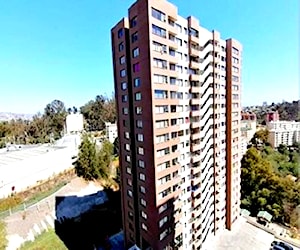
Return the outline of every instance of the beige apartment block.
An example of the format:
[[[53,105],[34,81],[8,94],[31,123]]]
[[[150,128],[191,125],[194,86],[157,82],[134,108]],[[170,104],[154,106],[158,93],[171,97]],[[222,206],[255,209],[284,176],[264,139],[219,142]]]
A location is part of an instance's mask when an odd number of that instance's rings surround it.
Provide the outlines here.
[[[138,0],[128,9],[128,17],[120,20],[111,30],[115,88],[118,116],[118,135],[120,144],[121,183],[124,236],[126,248],[136,245],[141,249],[209,249],[214,236],[226,228],[230,230],[239,215],[240,207],[241,113],[241,77],[242,45],[234,39],[223,40],[218,31],[209,31],[201,26],[198,19],[191,16],[187,18],[181,17],[176,6],[165,0]]]
[[[292,121],[272,121],[267,123],[267,128],[269,131],[269,141],[272,146],[273,147],[277,147],[281,144],[283,144],[289,146],[293,145],[293,143],[298,142],[300,142],[300,122]]]

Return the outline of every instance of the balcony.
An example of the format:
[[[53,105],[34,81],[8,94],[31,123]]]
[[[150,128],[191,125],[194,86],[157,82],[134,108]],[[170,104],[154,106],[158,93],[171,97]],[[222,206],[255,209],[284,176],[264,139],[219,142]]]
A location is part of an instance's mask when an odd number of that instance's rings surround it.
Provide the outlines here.
[[[197,37],[193,35],[189,35],[189,41],[192,43],[199,44],[199,37]]]
[[[191,74],[190,77],[190,81],[200,81],[200,75],[198,74]]]
[[[195,69],[199,69],[200,67],[200,63],[197,61],[190,61],[190,68]]]
[[[200,93],[200,86],[192,86],[191,88],[191,92],[194,93]]]
[[[195,98],[197,97],[190,99],[190,105],[200,105],[200,94],[198,98]]]
[[[191,116],[194,117],[199,117],[200,115],[200,110],[194,110],[192,111],[191,112]]]
[[[198,219],[199,215],[200,217],[202,213],[200,208],[192,210],[192,214],[195,219],[194,220],[194,221]]]
[[[191,151],[194,151],[201,150],[201,146],[200,143],[192,143],[191,146]]]
[[[192,128],[197,128],[201,127],[200,120],[196,121],[193,121],[193,123],[191,119],[191,129]]]
[[[189,53],[190,55],[198,57],[199,55],[199,49],[195,47],[190,47],[189,49]]]
[[[201,158],[202,157],[198,154],[196,154],[191,158],[191,162],[194,163],[200,162]],[[199,172],[201,170],[200,166],[195,168],[197,169],[194,171],[193,172],[194,174]],[[199,171],[196,171],[197,170]]]

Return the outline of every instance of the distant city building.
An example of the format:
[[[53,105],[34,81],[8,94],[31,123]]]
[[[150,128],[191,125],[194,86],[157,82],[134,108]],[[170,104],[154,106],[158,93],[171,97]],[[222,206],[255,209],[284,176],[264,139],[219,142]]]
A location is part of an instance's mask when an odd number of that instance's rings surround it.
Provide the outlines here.
[[[108,140],[112,143],[114,142],[118,135],[117,126],[117,125],[118,124],[114,123],[107,122],[106,124],[105,122],[106,132],[106,136]]]
[[[67,134],[73,133],[82,132],[84,127],[83,124],[83,115],[78,113],[74,113],[76,114],[68,114],[66,118],[65,129]]]
[[[278,121],[272,121],[267,123],[267,128],[269,131],[269,142],[273,147],[277,147],[281,144],[288,145],[286,146],[290,146],[295,142],[300,142],[300,122],[290,121],[280,121],[276,120]]]
[[[279,121],[279,115],[278,111],[272,111],[270,112],[269,112],[266,114],[266,118],[265,119],[266,123],[273,121]]]
[[[251,112],[242,112],[241,116],[241,136],[245,138],[247,142],[248,143],[249,143],[251,139],[252,139],[256,131],[257,121],[256,114]]]

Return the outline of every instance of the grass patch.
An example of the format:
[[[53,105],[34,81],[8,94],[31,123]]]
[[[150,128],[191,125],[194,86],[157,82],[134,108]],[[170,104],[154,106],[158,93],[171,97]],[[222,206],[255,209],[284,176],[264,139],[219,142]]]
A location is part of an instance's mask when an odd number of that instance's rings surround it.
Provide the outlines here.
[[[33,242],[26,242],[18,249],[21,250],[54,250],[52,249],[59,250],[65,250],[67,249],[65,245],[56,234],[54,230],[52,229],[49,230],[44,232],[38,236],[37,236]]]
[[[67,171],[56,176],[43,182],[38,185],[27,190],[26,191],[14,194],[4,199],[0,199],[0,219],[9,215],[9,208],[12,212],[16,212],[24,209],[24,203],[27,207],[34,204],[54,193],[64,186],[71,180],[75,177],[74,171]]]
[[[1,221],[0,222],[0,250],[5,250],[7,245],[6,232],[5,223]]]

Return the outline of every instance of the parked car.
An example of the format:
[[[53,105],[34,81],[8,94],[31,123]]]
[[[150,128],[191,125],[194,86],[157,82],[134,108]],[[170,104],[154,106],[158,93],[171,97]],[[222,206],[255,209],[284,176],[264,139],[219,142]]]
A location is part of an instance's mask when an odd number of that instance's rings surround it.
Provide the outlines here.
[[[271,246],[278,245],[280,243],[277,241],[273,241],[271,244]]]
[[[274,245],[272,249],[273,250],[284,250],[286,249],[278,245]]]
[[[284,250],[293,250],[293,247],[288,244],[284,242],[273,241],[271,244],[271,246],[273,246],[272,250],[273,249]]]
[[[279,242],[278,246],[279,246],[286,250],[293,250],[293,247],[288,244],[283,242]]]

